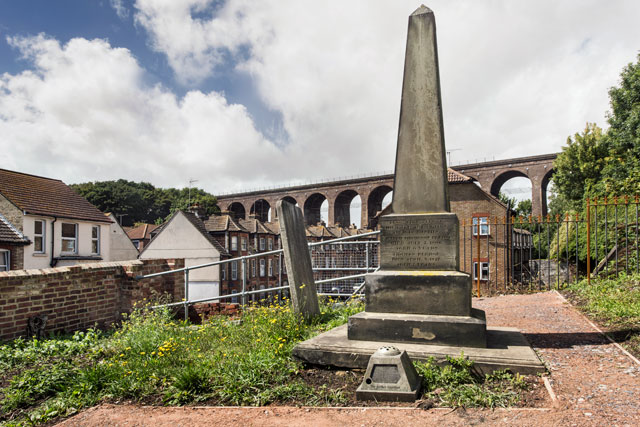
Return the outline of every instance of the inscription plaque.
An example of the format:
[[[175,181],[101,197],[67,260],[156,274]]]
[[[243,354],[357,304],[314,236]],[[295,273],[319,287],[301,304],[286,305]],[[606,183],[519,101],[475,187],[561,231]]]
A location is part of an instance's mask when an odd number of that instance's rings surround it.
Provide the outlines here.
[[[454,213],[434,213],[432,214],[418,214],[388,215],[381,217],[381,268],[388,270],[459,270],[459,262],[458,220]]]

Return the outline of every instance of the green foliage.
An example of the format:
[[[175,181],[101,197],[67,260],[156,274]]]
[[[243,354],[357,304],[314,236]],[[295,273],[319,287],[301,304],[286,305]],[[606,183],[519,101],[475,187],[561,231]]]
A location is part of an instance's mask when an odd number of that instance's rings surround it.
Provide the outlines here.
[[[348,316],[362,310],[364,305],[357,301],[347,304],[326,300],[321,305],[321,316],[308,324],[292,311],[286,301],[277,301],[269,306],[252,306],[247,308],[238,322],[223,316],[215,317],[200,326],[174,320],[169,311],[138,309],[124,319],[121,328],[109,335],[91,331],[43,341],[19,339],[0,347],[0,362],[4,372],[0,374],[0,383],[5,384],[0,391],[0,421],[10,425],[42,423],[59,416],[68,416],[103,399],[126,399],[152,401],[169,404],[181,404],[204,401],[229,405],[264,405],[276,402],[292,402],[309,405],[344,404],[346,399],[342,391],[326,388],[314,389],[295,375],[301,367],[291,356],[291,350],[295,344],[320,332],[345,322]]]
[[[414,362],[415,367],[423,379],[424,398],[429,398],[445,406],[458,407],[505,407],[513,405],[519,401],[521,392],[527,389],[527,385],[522,376],[518,374],[514,375],[506,371],[497,371],[490,375],[481,375],[475,371],[473,362],[461,356],[454,358],[447,355],[447,363],[444,367],[437,365],[435,359],[431,358],[426,362]]]
[[[116,181],[90,182],[70,185],[75,191],[104,212],[111,212],[117,215],[125,215],[122,220],[124,225],[132,225],[139,222],[150,223],[162,222],[178,209],[186,210],[189,206],[189,193],[192,206],[197,203],[206,210],[208,214],[219,212],[216,197],[199,188],[167,189],[155,188],[152,184],[143,182],[138,183],[121,179]]]

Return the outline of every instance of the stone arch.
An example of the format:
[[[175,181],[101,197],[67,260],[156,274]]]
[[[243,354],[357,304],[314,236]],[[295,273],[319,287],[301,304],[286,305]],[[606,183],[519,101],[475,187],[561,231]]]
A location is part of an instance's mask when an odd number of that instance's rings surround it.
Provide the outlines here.
[[[299,205],[297,201],[294,197],[290,196],[285,196],[283,197],[278,200],[286,201],[293,204],[297,206],[299,206]],[[273,208],[272,206],[273,213],[271,221],[272,220],[273,222],[276,218],[277,220],[277,209],[275,209],[275,203]]]
[[[269,212],[271,207],[268,201],[264,199],[259,199],[254,202],[251,207],[250,212],[250,216],[253,216],[260,221],[264,222],[268,222],[269,218]]]
[[[228,206],[227,210],[228,210],[230,215],[235,219],[246,219],[246,212],[245,208],[243,204],[239,202],[233,202]]]
[[[375,218],[378,213],[382,210],[382,202],[386,195],[392,191],[392,187],[388,185],[380,185],[372,190],[369,194],[367,201],[367,222],[366,227],[371,228],[375,227]],[[365,223],[361,226],[365,227]]]
[[[348,227],[351,223],[350,212],[351,203],[355,197],[360,195],[355,190],[349,189],[343,191],[339,193],[335,199],[334,206],[334,224],[339,224],[344,227]]]
[[[540,185],[540,197],[541,215],[545,216],[548,212],[547,199],[547,192],[549,183],[554,173],[554,169],[550,168],[543,176]]]
[[[491,182],[489,190],[490,194],[496,197],[499,195],[500,190],[504,184],[508,181],[513,178],[522,177],[529,179],[531,181],[530,177],[525,173],[519,170],[507,170],[494,177]],[[532,189],[534,186],[533,181],[532,183]],[[487,189],[485,187],[485,192]]]
[[[304,213],[305,223],[307,225],[315,225],[321,221],[321,207],[324,201],[329,199],[323,194],[321,193],[313,193],[305,200],[303,209]]]

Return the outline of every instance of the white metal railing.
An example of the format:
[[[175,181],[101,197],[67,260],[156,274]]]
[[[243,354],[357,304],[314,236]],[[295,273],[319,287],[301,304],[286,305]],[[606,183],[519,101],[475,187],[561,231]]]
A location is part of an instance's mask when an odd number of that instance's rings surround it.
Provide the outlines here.
[[[185,297],[183,301],[153,306],[152,308],[184,306],[185,320],[188,315],[188,307],[193,304],[240,298],[242,306],[246,305],[247,296],[285,290],[290,288],[282,285],[282,249],[278,249],[227,259],[151,274],[136,276],[135,280],[139,280],[171,274],[184,273]],[[233,262],[241,262],[242,291],[238,292],[194,300],[189,300],[189,271],[226,264]],[[324,272],[326,273],[342,271],[352,272],[357,271],[363,271],[363,273],[345,275],[315,280],[316,285],[352,280],[362,278],[368,273],[378,271],[378,260],[377,251],[373,251],[373,246],[379,244],[379,240],[357,240],[379,235],[379,230],[356,235],[317,242],[313,242],[308,244],[313,259],[315,255],[313,251],[317,247],[336,245],[346,246],[357,245],[365,245],[364,254],[364,266],[360,267],[346,265],[339,267],[313,267],[314,273]],[[247,279],[248,275],[247,260],[265,257],[270,255],[279,255],[278,286],[255,290],[247,290]],[[353,285],[353,291],[347,293],[339,292],[318,292],[319,295],[351,298],[356,295],[362,290],[364,282]]]

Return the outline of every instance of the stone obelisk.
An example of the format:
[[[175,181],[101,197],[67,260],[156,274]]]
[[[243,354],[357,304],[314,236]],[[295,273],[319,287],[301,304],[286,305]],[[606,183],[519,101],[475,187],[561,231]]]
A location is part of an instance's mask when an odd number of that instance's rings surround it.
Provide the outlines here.
[[[381,217],[381,247],[380,270],[365,277],[365,311],[349,318],[348,339],[354,340],[432,344],[472,347],[486,347],[486,324],[484,312],[471,308],[471,279],[469,275],[459,271],[459,226],[457,216],[450,212],[437,50],[434,12],[423,5],[409,17],[409,21],[396,158],[394,190],[390,213]]]

